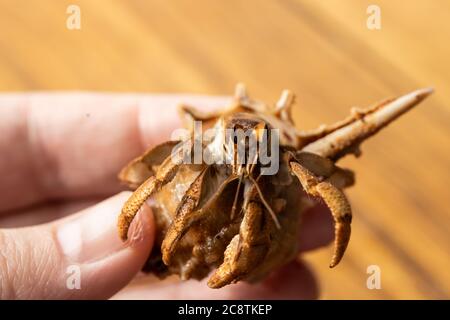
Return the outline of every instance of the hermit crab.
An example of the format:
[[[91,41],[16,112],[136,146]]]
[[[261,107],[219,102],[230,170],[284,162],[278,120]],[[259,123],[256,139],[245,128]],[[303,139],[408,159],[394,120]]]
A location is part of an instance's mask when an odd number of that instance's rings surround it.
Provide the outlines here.
[[[171,274],[178,274],[184,280],[192,278],[202,279],[209,275],[208,286],[218,288],[240,281],[254,282],[261,279],[274,269],[294,259],[297,254],[297,243],[300,217],[311,199],[321,199],[329,208],[335,223],[335,242],[330,267],[336,266],[342,259],[350,238],[352,214],[350,205],[342,190],[354,183],[353,171],[336,166],[336,161],[350,153],[360,155],[359,144],[431,94],[432,89],[421,89],[394,99],[387,99],[364,110],[354,108],[345,120],[310,131],[299,131],[290,117],[295,95],[287,90],[283,91],[280,100],[273,106],[249,98],[244,85],[238,84],[233,104],[224,110],[207,113],[182,104],[179,109],[187,130],[183,136],[156,146],[130,162],[119,174],[119,178],[135,190],[124,206],[118,220],[119,235],[125,242],[130,224],[144,202],[151,203],[157,227],[156,245],[143,269],[162,277]],[[198,135],[198,127],[210,133]]]

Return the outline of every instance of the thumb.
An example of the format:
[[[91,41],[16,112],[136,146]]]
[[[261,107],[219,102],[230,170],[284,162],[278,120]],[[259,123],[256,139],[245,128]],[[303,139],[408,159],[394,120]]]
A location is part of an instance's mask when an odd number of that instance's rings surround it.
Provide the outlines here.
[[[123,192],[77,214],[51,223],[25,228],[0,230],[0,299],[102,299],[110,297],[128,283],[142,267],[150,252],[154,238],[153,214],[145,203],[131,225],[129,232],[129,240],[124,244],[119,238],[116,225],[117,218],[123,204],[129,196],[130,192]]]

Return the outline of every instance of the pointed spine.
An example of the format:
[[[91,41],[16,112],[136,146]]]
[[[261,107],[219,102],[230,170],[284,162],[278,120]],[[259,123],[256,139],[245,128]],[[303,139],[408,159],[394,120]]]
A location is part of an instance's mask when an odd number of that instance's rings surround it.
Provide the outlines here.
[[[320,155],[324,157],[336,160],[349,153],[354,153],[358,151],[360,143],[376,133],[400,116],[411,109],[433,92],[432,88],[420,89],[397,98],[388,100],[368,109],[364,110],[355,109],[352,111],[354,120],[319,139],[305,146],[302,150]]]

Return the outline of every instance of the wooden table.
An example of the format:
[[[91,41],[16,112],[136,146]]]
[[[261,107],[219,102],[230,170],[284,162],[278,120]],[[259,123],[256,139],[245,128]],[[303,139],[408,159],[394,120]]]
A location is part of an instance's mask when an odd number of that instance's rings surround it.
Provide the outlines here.
[[[67,1],[47,0],[0,0],[0,91],[75,90],[158,92],[185,92],[215,94],[230,94],[237,81],[245,82],[254,97],[274,102],[282,89],[289,88],[298,94],[298,106],[295,110],[295,120],[299,127],[312,128],[321,123],[329,123],[346,116],[351,106],[364,106],[388,96],[397,95],[423,86],[435,86],[436,94],[364,145],[362,159],[348,157],[340,163],[357,171],[358,184],[347,192],[354,208],[354,232],[346,257],[339,267],[332,270],[328,268],[331,246],[305,255],[319,279],[322,298],[450,298],[450,227],[449,222],[450,106],[450,2],[442,1],[341,1],[337,0],[317,1],[219,1],[199,0],[194,1],[84,0],[73,1],[81,7],[81,30],[67,30]],[[370,30],[366,27],[367,7],[374,2],[381,7],[381,30]],[[380,266],[382,274],[382,290],[368,290],[366,268],[373,264]]]

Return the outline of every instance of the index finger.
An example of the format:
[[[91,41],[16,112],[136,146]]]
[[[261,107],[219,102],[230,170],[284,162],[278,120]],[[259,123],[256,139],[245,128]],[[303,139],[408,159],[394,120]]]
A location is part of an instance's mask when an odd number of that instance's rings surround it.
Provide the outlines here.
[[[229,101],[229,97],[216,97],[185,95],[96,94],[91,93],[35,93],[0,95],[0,212],[26,206],[49,199],[64,198],[76,198],[110,194],[119,190],[120,186],[116,176],[123,165],[147,148],[170,138],[171,131],[181,126],[176,110],[179,103],[189,104],[203,108],[214,108],[225,106]]]

